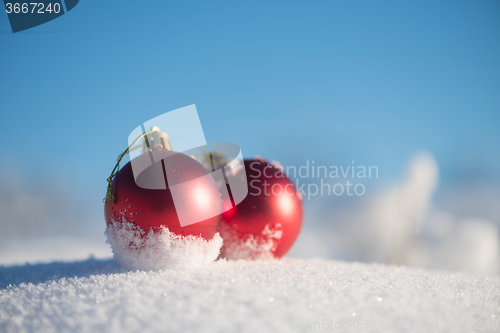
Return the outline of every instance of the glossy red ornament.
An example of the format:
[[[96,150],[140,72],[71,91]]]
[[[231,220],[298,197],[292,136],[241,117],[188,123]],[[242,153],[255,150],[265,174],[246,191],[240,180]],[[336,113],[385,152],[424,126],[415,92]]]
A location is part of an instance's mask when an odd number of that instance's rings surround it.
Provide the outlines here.
[[[288,252],[299,235],[302,226],[303,210],[301,196],[292,182],[284,173],[280,166],[274,166],[262,159],[244,160],[249,192],[247,196],[241,203],[222,214],[221,229],[220,233],[225,241],[221,250],[221,257],[232,259],[256,259],[266,257],[280,258]],[[238,172],[234,175],[228,175],[228,177],[242,177]]]
[[[113,221],[120,221],[124,219],[139,226],[147,233],[152,229],[156,231],[162,226],[168,227],[169,231],[179,235],[186,236],[191,235],[200,236],[207,240],[212,239],[218,230],[221,216],[218,215],[190,225],[181,226],[168,181],[165,189],[148,189],[142,188],[136,185],[151,182],[151,174],[165,171],[163,180],[169,179],[180,183],[191,180],[185,193],[186,199],[192,200],[202,214],[204,209],[214,209],[214,207],[221,207],[221,198],[219,190],[211,177],[205,177],[208,173],[202,165],[190,157],[183,154],[165,150],[154,152],[158,161],[142,171],[137,178],[137,183],[134,177],[131,162],[127,163],[117,174],[113,180],[113,200],[104,206],[106,223],[108,225]],[[142,154],[135,158],[133,162],[145,163],[151,158],[149,154]]]

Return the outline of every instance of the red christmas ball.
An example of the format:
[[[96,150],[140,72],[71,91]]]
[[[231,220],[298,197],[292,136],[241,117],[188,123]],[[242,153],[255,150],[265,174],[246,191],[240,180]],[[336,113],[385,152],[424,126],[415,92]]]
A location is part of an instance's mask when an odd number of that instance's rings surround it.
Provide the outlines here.
[[[202,165],[190,157],[183,154],[165,150],[161,150],[140,155],[120,169],[112,181],[112,187],[113,200],[104,206],[106,223],[128,221],[140,227],[147,233],[152,229],[157,232],[162,226],[168,228],[170,232],[183,236],[200,236],[208,241],[218,232],[221,215],[209,215],[215,211],[221,212],[221,195],[214,181]],[[190,213],[196,216],[213,216],[196,223],[182,226],[178,215],[179,205],[183,201],[188,202],[180,209],[188,209],[185,207],[195,207]],[[132,165],[144,168],[135,179]],[[182,185],[182,189],[177,188],[175,193],[177,200],[174,204],[172,185]],[[152,159],[157,162],[151,163]]]
[[[242,202],[222,214],[220,233],[224,241],[221,251],[221,257],[232,259],[256,259],[266,257],[280,258],[288,252],[299,235],[302,226],[303,210],[301,196],[297,191],[292,181],[287,177],[279,166],[274,166],[262,159],[255,159],[251,160],[244,160],[244,164],[248,186],[248,195]],[[227,177],[242,177],[241,171],[233,175]]]

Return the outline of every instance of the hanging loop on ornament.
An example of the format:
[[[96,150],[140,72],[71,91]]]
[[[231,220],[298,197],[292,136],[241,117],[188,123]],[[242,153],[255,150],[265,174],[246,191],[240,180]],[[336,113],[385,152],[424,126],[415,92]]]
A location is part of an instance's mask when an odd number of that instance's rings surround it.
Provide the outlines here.
[[[170,139],[167,133],[161,131],[158,126],[153,126],[150,131],[144,132],[135,139],[129,146],[118,158],[118,160],[111,174],[107,179],[108,184],[107,187],[107,192],[105,197],[103,200],[104,203],[110,203],[114,201],[113,192],[113,187],[112,182],[114,178],[118,172],[120,163],[123,159],[129,152],[139,148],[140,146],[134,147],[139,140],[143,139],[142,145],[142,153],[148,152],[152,150],[172,150]]]

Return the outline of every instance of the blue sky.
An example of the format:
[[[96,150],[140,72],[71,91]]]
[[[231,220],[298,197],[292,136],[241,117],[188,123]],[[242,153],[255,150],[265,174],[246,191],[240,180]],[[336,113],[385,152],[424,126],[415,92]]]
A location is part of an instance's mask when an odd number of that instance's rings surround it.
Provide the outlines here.
[[[245,156],[260,155],[287,165],[302,165],[308,159],[325,165],[350,165],[352,160],[358,164],[379,166],[381,183],[399,177],[408,158],[416,151],[427,150],[435,155],[441,167],[441,179],[454,182],[470,177],[499,180],[500,156],[500,1],[475,1],[259,1],[246,2],[102,1],[82,0],[71,12],[51,22],[24,32],[11,34],[6,14],[0,13],[0,63],[1,167],[20,167],[35,179],[43,170],[54,173],[54,177],[71,181],[94,201],[104,197],[107,178],[118,156],[126,147],[129,133],[140,124],[165,112],[196,103],[207,140],[239,143]]]

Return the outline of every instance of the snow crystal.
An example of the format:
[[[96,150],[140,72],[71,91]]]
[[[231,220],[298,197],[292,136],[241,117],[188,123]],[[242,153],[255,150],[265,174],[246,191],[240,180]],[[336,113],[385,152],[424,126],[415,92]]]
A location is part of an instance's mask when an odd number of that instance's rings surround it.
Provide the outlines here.
[[[233,260],[242,259],[258,259],[262,260],[275,258],[273,254],[279,244],[283,234],[281,223],[276,223],[272,228],[268,223],[262,231],[262,236],[255,237],[254,235],[249,234],[242,237],[231,224],[222,222],[220,228],[220,233],[224,241],[221,251],[221,256],[224,258]]]
[[[171,232],[165,227],[161,227],[159,231],[150,230],[148,234],[141,228],[130,222],[124,220],[122,221],[115,221],[107,227],[105,232],[108,242],[111,246],[115,259],[119,261],[124,266],[130,269],[137,270],[151,270],[156,271],[169,268],[176,269],[182,268],[187,269],[202,265],[205,265],[213,261],[218,257],[222,243],[222,237],[217,233],[212,240],[206,240],[200,237],[192,236],[180,236]]]
[[[333,331],[463,332],[472,331],[477,327],[494,326],[500,314],[500,278],[478,276],[397,266],[317,260],[286,260],[234,261],[219,260],[191,270],[127,271],[113,261],[90,260],[82,262],[0,267],[0,332],[188,332],[278,332]]]

